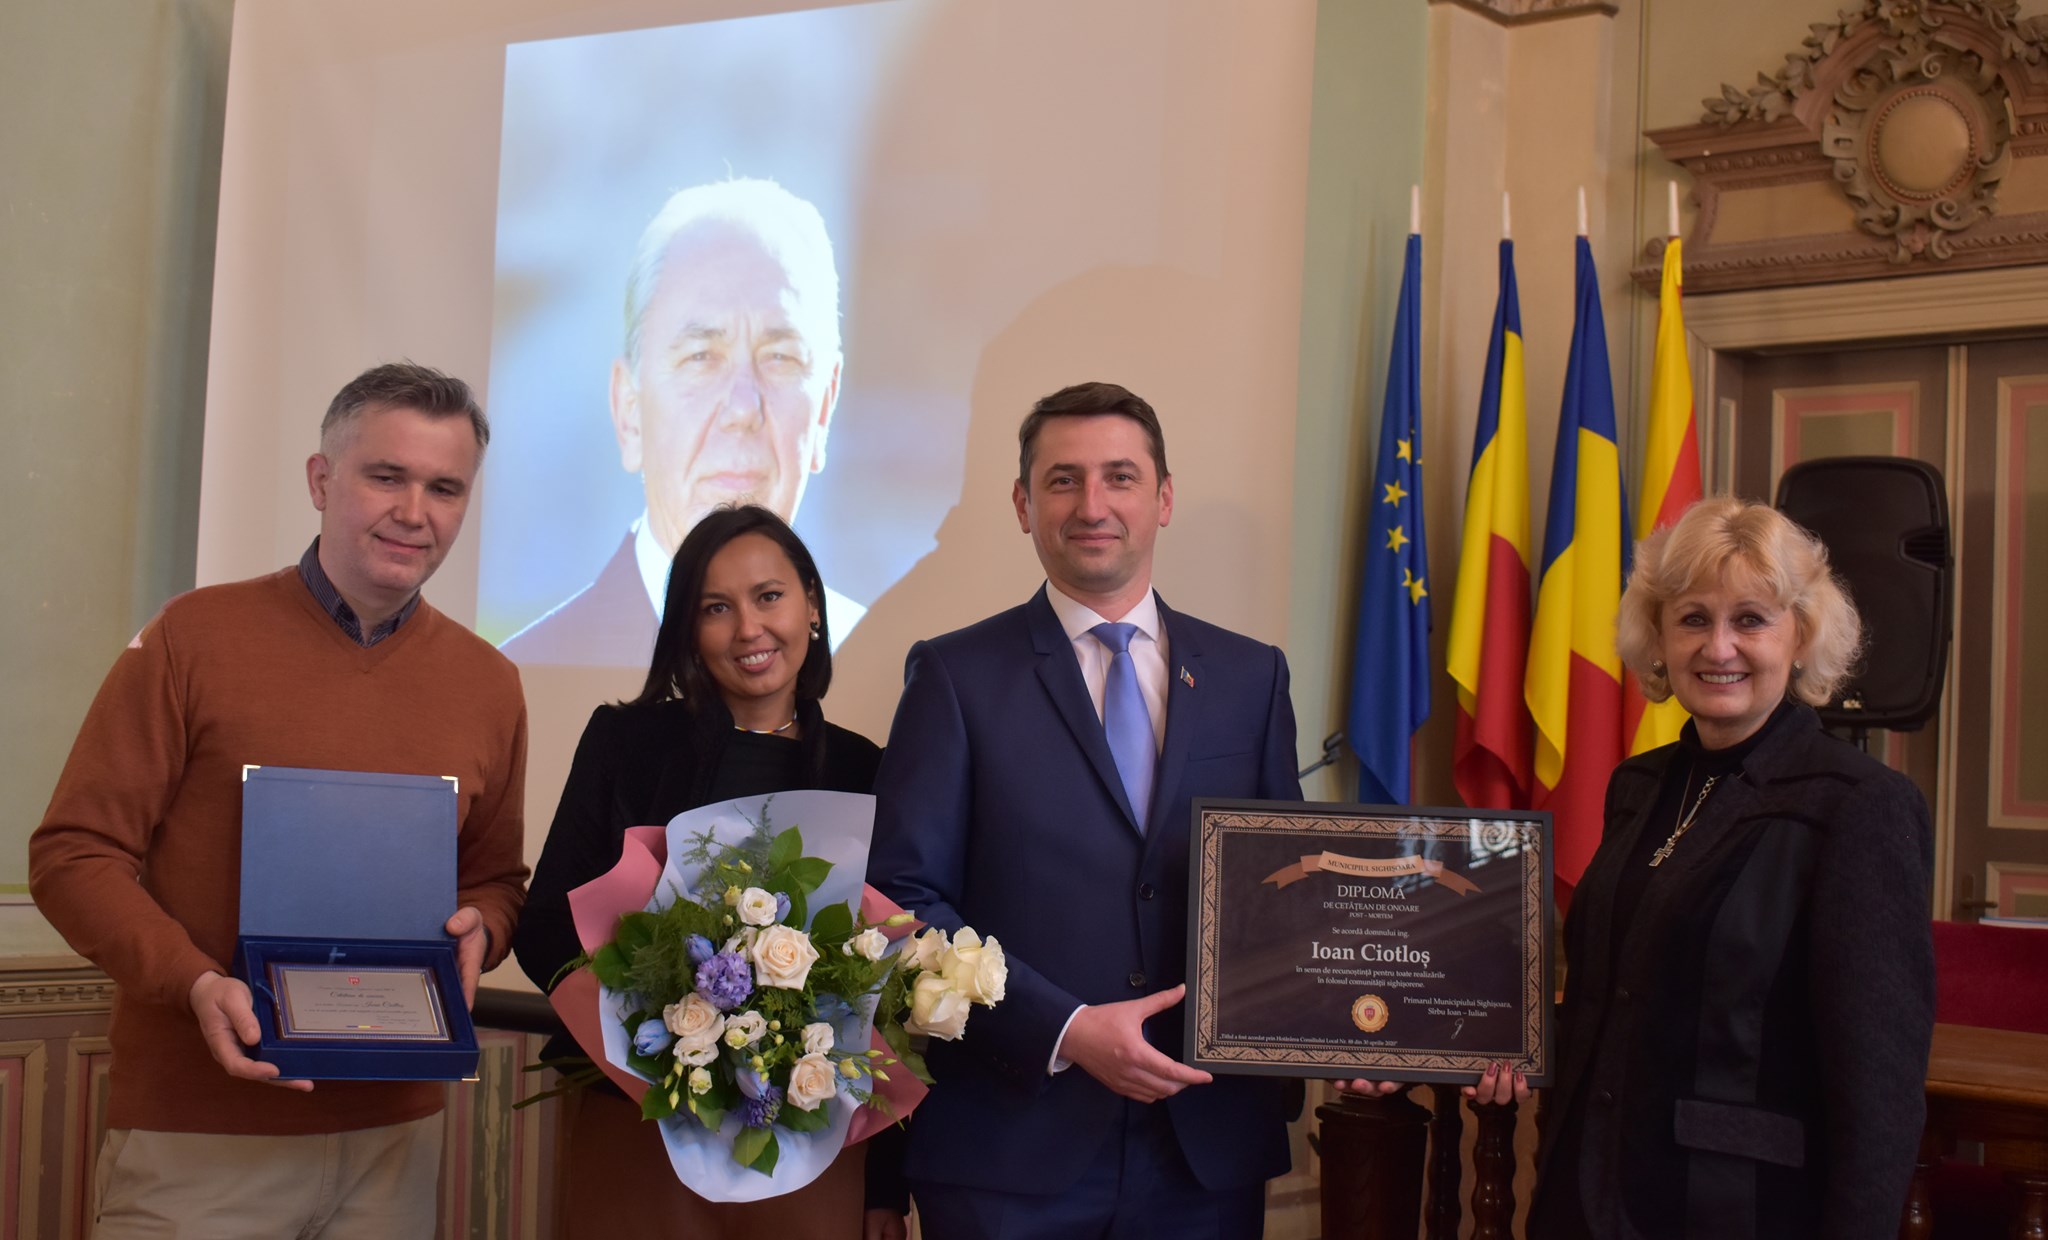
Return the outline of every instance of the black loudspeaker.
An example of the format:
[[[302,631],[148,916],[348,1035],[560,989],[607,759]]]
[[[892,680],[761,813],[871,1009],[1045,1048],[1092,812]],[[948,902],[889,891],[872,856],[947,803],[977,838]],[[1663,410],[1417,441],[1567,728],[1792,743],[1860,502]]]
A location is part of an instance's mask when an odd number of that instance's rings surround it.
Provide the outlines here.
[[[1953,573],[1944,482],[1938,469],[1922,461],[1892,457],[1837,457],[1804,461],[1787,469],[1780,479],[1775,507],[1822,540],[1866,627],[1866,649],[1862,662],[1819,715],[1831,727],[1916,730],[1935,714],[1942,691],[1950,641]]]

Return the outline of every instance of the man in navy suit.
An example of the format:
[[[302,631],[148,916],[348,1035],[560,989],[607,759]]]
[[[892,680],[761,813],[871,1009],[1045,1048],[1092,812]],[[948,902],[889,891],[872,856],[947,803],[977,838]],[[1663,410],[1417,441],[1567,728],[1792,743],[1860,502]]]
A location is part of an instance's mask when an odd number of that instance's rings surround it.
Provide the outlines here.
[[[1012,500],[1048,578],[1024,605],[914,647],[879,780],[871,876],[881,889],[926,921],[949,931],[965,925],[1002,940],[1009,962],[1007,997],[975,1015],[960,1042],[932,1044],[928,1064],[939,1082],[912,1123],[907,1169],[928,1240],[986,1237],[1257,1237],[1263,1229],[1263,1182],[1289,1168],[1285,1128],[1299,1089],[1271,1079],[1212,1076],[1179,1063],[1186,956],[1190,798],[1197,796],[1300,799],[1287,668],[1280,650],[1170,610],[1151,589],[1154,540],[1172,517],[1174,496],[1157,415],[1145,401],[1115,384],[1090,382],[1041,399],[1020,426],[1020,469]]]

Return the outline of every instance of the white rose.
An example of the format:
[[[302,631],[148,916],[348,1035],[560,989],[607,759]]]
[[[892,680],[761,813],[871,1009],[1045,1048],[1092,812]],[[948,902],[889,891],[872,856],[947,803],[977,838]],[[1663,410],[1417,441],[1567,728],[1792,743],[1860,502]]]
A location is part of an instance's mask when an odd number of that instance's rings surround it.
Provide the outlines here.
[[[749,887],[739,896],[738,909],[741,921],[747,925],[764,927],[776,922],[777,906],[774,894],[757,887]]]
[[[818,960],[818,953],[805,932],[788,926],[773,924],[758,934],[752,949],[757,985],[799,990],[805,986],[811,966]]]
[[[834,1032],[831,1025],[823,1022],[814,1022],[804,1026],[801,1034],[803,1049],[806,1055],[821,1054],[832,1049],[835,1044]]]
[[[849,941],[849,947],[866,959],[872,961],[879,960],[886,952],[888,945],[887,937],[878,929],[870,927],[856,935]]]
[[[730,1048],[739,1049],[757,1041],[767,1032],[766,1020],[758,1011],[746,1011],[728,1018],[723,1039]]]
[[[904,1022],[905,1031],[915,1035],[926,1035],[943,1040],[953,1040],[962,1035],[972,1005],[967,997],[952,987],[940,973],[928,972],[918,977],[913,990],[911,1017]]]
[[[688,1086],[693,1094],[702,1094],[708,1092],[712,1084],[712,1076],[705,1067],[696,1067],[688,1075]]]
[[[686,1051],[694,1051],[713,1045],[726,1026],[726,1020],[719,1010],[700,995],[692,992],[682,1003],[667,1006],[663,1013],[664,1024],[677,1038],[676,1049],[679,1055]]]
[[[940,970],[944,954],[948,949],[946,937],[942,930],[932,926],[920,934],[912,942],[913,951],[907,950],[903,953],[917,968],[925,970]]]
[[[963,928],[955,934],[941,967],[944,976],[951,985],[971,1001],[993,1006],[1004,998],[1007,978],[1006,960],[999,942],[992,937],[984,941],[971,928]]]
[[[686,1067],[698,1068],[708,1065],[716,1059],[718,1052],[715,1043],[697,1049],[678,1052],[676,1056],[678,1063]]]
[[[786,1091],[787,1101],[802,1110],[810,1111],[836,1094],[836,1076],[834,1068],[822,1053],[811,1053],[799,1058],[792,1067]]]

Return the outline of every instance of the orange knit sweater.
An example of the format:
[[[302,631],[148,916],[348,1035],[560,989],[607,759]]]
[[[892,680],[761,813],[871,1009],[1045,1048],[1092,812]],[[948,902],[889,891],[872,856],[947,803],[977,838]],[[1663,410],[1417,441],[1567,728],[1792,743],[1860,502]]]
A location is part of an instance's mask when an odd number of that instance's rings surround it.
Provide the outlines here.
[[[322,1082],[309,1095],[228,1077],[214,1062],[197,1030],[187,997],[192,983],[205,971],[230,972],[239,912],[241,767],[246,763],[459,777],[458,902],[478,907],[492,936],[491,967],[507,950],[523,892],[523,798],[527,719],[516,670],[487,643],[424,603],[395,633],[371,648],[359,647],[323,612],[294,568],[249,581],[197,590],[171,601],[117,660],[85,719],[42,823],[30,841],[31,892],[50,923],[116,982],[108,1125],[152,1130],[263,1135],[335,1132],[414,1120],[439,1110],[444,1087],[435,1083]]]

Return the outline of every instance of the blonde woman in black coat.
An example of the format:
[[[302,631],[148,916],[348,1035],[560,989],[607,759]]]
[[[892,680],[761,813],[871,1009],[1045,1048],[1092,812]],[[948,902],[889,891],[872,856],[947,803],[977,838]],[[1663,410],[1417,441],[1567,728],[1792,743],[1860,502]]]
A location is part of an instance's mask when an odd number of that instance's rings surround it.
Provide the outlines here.
[[[1896,1233],[1924,1117],[1923,1086],[1935,998],[1929,916],[1931,829],[1924,799],[1906,778],[1822,731],[1811,705],[1825,703],[1858,655],[1861,626],[1818,541],[1769,507],[1722,497],[1702,502],[1640,546],[1621,607],[1618,650],[1652,701],[1675,696],[1692,716],[1681,741],[1624,762],[1609,782],[1603,841],[1577,888],[1564,933],[1569,975],[1558,1035],[1560,1072],[1549,1115],[1528,1234],[1535,1237],[1890,1240]]]

